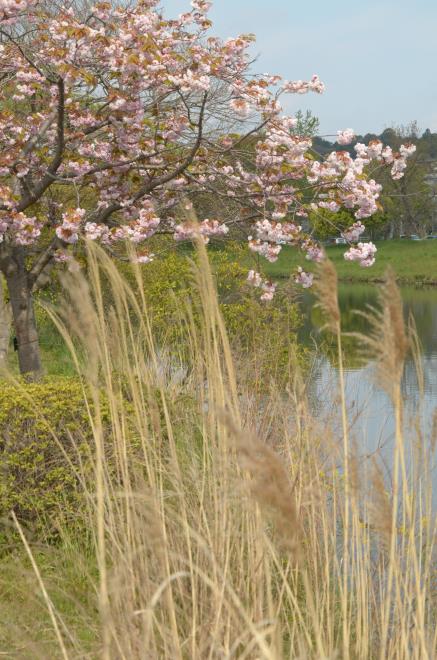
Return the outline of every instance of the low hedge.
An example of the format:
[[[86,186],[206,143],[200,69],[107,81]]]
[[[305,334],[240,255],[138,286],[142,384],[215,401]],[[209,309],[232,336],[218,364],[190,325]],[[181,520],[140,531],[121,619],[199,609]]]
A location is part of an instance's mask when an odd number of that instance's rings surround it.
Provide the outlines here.
[[[76,513],[80,494],[79,481],[71,465],[79,467],[80,462],[86,466],[92,441],[92,432],[79,379],[52,377],[37,383],[0,383],[0,520],[7,523],[9,511],[13,510],[21,521],[30,527],[45,525],[59,515],[61,506],[63,516]],[[108,416],[106,402],[102,401],[103,416]]]

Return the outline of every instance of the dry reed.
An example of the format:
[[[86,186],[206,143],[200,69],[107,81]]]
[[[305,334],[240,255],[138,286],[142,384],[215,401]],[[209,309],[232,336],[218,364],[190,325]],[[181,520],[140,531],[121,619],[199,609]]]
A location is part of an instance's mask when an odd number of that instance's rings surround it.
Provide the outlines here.
[[[219,310],[213,280],[204,250],[200,245],[200,265],[192,272],[197,284],[202,321],[200,330],[193,322],[189,306],[185,313],[189,350],[182,381],[161,360],[166,348],[155,344],[138,270],[136,291],[128,286],[110,259],[91,245],[88,251],[89,285],[79,272],[68,277],[66,304],[53,316],[75,360],[94,434],[92,452],[93,478],[80,474],[85,505],[78,513],[92,540],[86,551],[96,560],[97,578],[87,575],[87,584],[100,616],[97,626],[91,611],[85,623],[94,636],[91,644],[83,643],[72,621],[69,626],[52,607],[51,588],[45,583],[43,594],[49,609],[50,657],[151,659],[158,658],[184,659],[379,658],[402,660],[434,657],[436,652],[434,571],[435,527],[430,506],[430,484],[421,470],[414,495],[405,468],[404,439],[399,424],[395,462],[396,478],[392,492],[377,472],[369,482],[351,454],[348,423],[343,396],[342,469],[326,469],[333,445],[328,428],[322,428],[311,418],[298,374],[294,373],[284,393],[266,389],[262,404],[254,408],[249,384],[239,378]],[[370,344],[379,357],[381,380],[399,379],[407,342],[395,286],[390,277],[383,292],[385,308],[374,328]],[[335,271],[327,264],[319,288],[320,300],[338,342],[341,363],[341,337]],[[103,394],[110,403],[110,429],[103,424],[100,404]],[[38,567],[37,550],[26,544],[39,579],[44,581],[44,567]],[[86,552],[77,538],[77,562]],[[109,301],[102,285],[110,283]],[[394,403],[401,408],[400,396],[394,396]],[[65,552],[62,537],[58,553]],[[63,641],[55,651],[58,635]],[[38,643],[31,639],[33,652]]]

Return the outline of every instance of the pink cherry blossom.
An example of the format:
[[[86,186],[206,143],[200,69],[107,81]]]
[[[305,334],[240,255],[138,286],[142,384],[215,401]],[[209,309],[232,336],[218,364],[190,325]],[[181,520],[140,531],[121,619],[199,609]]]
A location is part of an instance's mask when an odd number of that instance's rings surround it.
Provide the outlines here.
[[[77,209],[72,209],[62,214],[62,224],[56,228],[56,235],[66,243],[75,244],[79,239],[79,234],[81,230],[81,224],[86,212],[86,210],[82,208],[75,208]]]
[[[385,163],[388,164],[392,163],[394,159],[393,152],[390,146],[385,146],[383,150],[382,151],[381,155]]]
[[[230,231],[227,225],[223,223],[220,223],[216,220],[206,219],[200,223],[190,222],[186,222],[175,226],[174,231],[174,239],[177,241],[192,240],[197,237],[201,237],[206,245],[211,237],[224,236]]]
[[[380,140],[374,139],[376,140],[371,140],[367,146],[367,157],[371,159],[377,159],[381,156],[383,149],[383,144]]]
[[[96,240],[108,235],[109,231],[108,227],[105,225],[99,224],[92,222],[87,222],[84,227],[84,232],[86,237],[91,240]]]
[[[138,263],[143,264],[151,263],[154,260],[155,256],[153,253],[145,252],[139,252],[133,259],[134,263]]]
[[[0,5],[0,22],[4,24],[8,23],[12,23],[16,20],[19,15],[23,14],[26,10],[30,10],[32,6],[36,4],[36,0],[1,0]]]
[[[183,224],[176,225],[174,229],[174,235],[173,233],[174,240],[180,242],[180,241],[191,240],[196,236],[197,231],[196,226],[192,223],[181,223]]]
[[[242,117],[247,117],[250,112],[250,107],[246,100],[242,98],[235,98],[230,101],[230,106],[232,110]]]
[[[270,282],[271,281],[266,281],[262,283],[261,288],[263,292],[260,298],[263,301],[271,301],[273,298],[276,291],[276,283]]]
[[[160,224],[160,218],[156,216],[152,204],[148,204],[146,208],[141,209],[139,213],[138,218],[131,223],[127,231],[131,241],[135,243],[138,243],[149,238],[154,234],[155,234]]]
[[[256,288],[261,289],[262,293],[259,300],[265,301],[269,301],[273,299],[276,289],[276,284],[269,280],[264,280],[258,271],[250,270],[248,274],[247,280],[250,285]]]
[[[393,164],[391,170],[391,175],[394,180],[396,180],[401,179],[404,175],[404,169],[405,171],[407,165],[406,161],[402,158],[396,158],[393,162]]]
[[[357,242],[362,233],[365,231],[365,226],[359,221],[353,224],[353,225],[342,232],[342,236],[349,242]]]
[[[301,232],[302,227],[291,223],[270,222],[267,218],[256,222],[255,227],[257,238],[261,241],[265,241],[278,244],[291,244],[296,242]],[[250,241],[252,237],[249,236]]]
[[[60,249],[59,249],[55,251],[53,256],[54,260],[58,263],[65,263],[69,262],[72,258],[72,255],[70,254],[64,250]]]
[[[341,145],[346,145],[350,144],[353,140],[355,136],[354,130],[349,128],[342,131],[338,131],[337,134],[337,143]]]
[[[314,277],[312,273],[307,273],[299,266],[295,274],[294,281],[299,284],[304,288],[309,288],[312,286]]]
[[[8,226],[11,236],[12,241],[15,245],[22,246],[32,245],[40,236],[43,223],[37,220],[37,218],[33,216],[28,216],[20,212],[11,214]],[[5,226],[1,223],[3,228]]]
[[[320,208],[324,208],[330,211],[335,213],[339,211],[340,207],[339,203],[333,200],[329,201],[320,201],[318,205]]]
[[[377,251],[376,246],[372,242],[364,243],[360,242],[356,246],[352,247],[344,254],[344,258],[349,261],[354,261],[358,262],[361,267],[369,267],[373,265],[375,261],[375,255]]]
[[[247,280],[252,286],[257,287],[257,288],[261,286],[262,282],[262,280],[261,275],[257,272],[253,270],[250,270],[248,274]]]
[[[407,158],[413,155],[416,151],[416,146],[413,144],[408,144],[404,145],[400,145],[400,153],[403,158]]]
[[[306,259],[312,261],[319,263],[324,260],[326,256],[323,249],[318,245],[314,243],[311,243],[303,249],[307,250],[306,251]]]
[[[301,80],[293,81],[288,81],[284,82],[282,88],[285,92],[301,94],[304,94],[310,91],[313,91],[317,93],[323,93],[325,89],[325,85],[322,83],[317,75],[313,75],[310,81],[306,82]]]
[[[264,241],[258,239],[254,240],[249,240],[249,249],[252,251],[257,253],[265,258],[272,263],[277,261],[279,254],[282,249],[280,245],[274,245]]]
[[[216,220],[206,219],[200,223],[200,227],[199,229],[200,233],[205,239],[209,240],[210,237],[221,236],[226,236],[229,232],[229,227],[225,224]]]
[[[197,11],[201,13],[207,13],[211,7],[212,6],[212,2],[208,2],[207,0],[191,0],[191,6]]]

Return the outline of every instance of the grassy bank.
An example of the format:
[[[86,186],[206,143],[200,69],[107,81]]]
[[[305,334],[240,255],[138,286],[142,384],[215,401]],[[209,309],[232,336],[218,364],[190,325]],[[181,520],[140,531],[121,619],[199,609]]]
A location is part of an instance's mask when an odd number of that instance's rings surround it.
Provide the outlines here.
[[[378,249],[376,263],[370,268],[361,268],[356,263],[346,262],[343,256],[347,246],[333,246],[326,249],[327,254],[336,267],[339,279],[343,281],[360,282],[373,282],[381,281],[388,266],[392,267],[399,282],[404,283],[437,284],[437,240],[414,241],[406,240],[392,240],[390,241],[379,241],[375,243]],[[282,251],[277,262],[270,264],[263,261],[263,270],[273,278],[288,277],[291,271],[300,264],[308,270],[314,270],[314,265],[304,259],[302,254],[292,248],[285,247]]]

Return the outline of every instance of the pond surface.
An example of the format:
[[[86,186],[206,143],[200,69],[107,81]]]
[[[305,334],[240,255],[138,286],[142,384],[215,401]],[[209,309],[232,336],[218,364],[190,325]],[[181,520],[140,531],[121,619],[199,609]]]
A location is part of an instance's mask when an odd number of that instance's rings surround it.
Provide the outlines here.
[[[420,363],[423,373],[422,385],[412,355],[407,358],[403,382],[403,391],[405,406],[405,438],[412,446],[423,443],[428,446],[435,441],[437,422],[437,287],[427,288],[401,287],[406,320],[410,314],[414,319],[422,349]],[[363,458],[374,457],[381,461],[388,475],[390,471],[394,434],[394,416],[391,402],[387,394],[377,383],[374,363],[370,360],[363,360],[354,340],[346,337],[344,341],[345,359],[345,387],[351,435],[358,453]],[[327,417],[334,426],[340,426],[338,369],[335,352],[329,345],[329,338],[320,330],[322,322],[319,310],[314,307],[314,298],[307,292],[302,299],[304,322],[301,332],[301,340],[317,346],[317,354],[309,381],[309,397],[314,412],[322,420]],[[366,311],[367,305],[378,306],[378,286],[363,284],[339,284],[339,301],[342,314],[342,327],[345,332],[366,332],[366,320],[354,310]],[[437,505],[437,470],[431,465],[433,470],[434,500]]]

